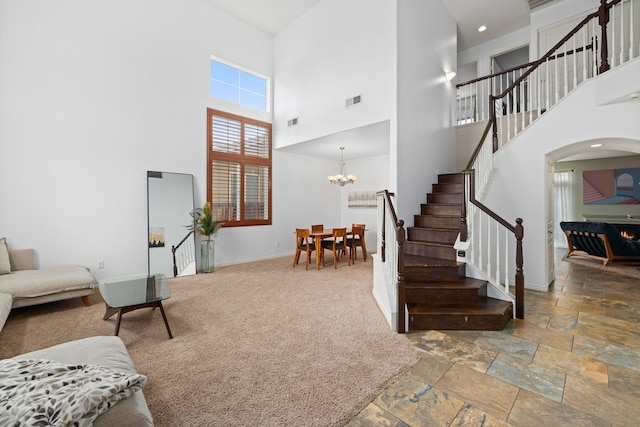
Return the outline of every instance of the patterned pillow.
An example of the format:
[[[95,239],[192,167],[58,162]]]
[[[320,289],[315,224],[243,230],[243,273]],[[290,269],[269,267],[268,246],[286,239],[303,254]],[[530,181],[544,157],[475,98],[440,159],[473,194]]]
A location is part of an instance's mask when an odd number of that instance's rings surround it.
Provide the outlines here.
[[[2,237],[4,238],[0,238],[0,274],[7,274],[11,272],[11,268],[8,249],[6,242],[6,238]]]

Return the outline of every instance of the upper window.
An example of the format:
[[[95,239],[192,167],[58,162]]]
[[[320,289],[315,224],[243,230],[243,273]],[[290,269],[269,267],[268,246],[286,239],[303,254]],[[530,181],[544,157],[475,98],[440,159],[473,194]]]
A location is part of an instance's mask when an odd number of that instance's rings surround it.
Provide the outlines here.
[[[224,222],[225,226],[244,225],[271,225],[271,124],[208,108],[208,147],[207,151],[208,163],[208,200],[211,204],[215,219]]]
[[[253,73],[217,59],[212,58],[210,61],[210,96],[226,100],[231,102],[250,107],[263,111],[268,111],[268,78]]]

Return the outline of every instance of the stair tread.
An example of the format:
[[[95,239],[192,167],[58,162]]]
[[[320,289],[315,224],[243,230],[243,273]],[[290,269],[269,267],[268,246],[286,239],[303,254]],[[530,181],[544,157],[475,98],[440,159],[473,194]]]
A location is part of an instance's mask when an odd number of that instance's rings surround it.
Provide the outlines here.
[[[407,227],[407,230],[416,230],[437,231],[441,231],[445,233],[452,233],[460,230],[451,228],[433,227],[424,227],[415,226],[411,227]]]
[[[463,264],[454,260],[443,259],[439,258],[435,258],[409,254],[404,254],[404,263],[405,267],[438,267],[442,266],[449,267],[457,267]]]
[[[412,243],[420,245],[435,246],[449,248],[453,248],[452,243],[445,243],[422,240],[408,240],[404,243]]]
[[[456,314],[473,315],[502,314],[512,306],[512,302],[489,298],[480,298],[476,304],[465,306],[461,306],[453,304],[441,304],[437,306],[429,306],[418,304],[406,304],[410,314],[449,315]]]
[[[426,288],[430,289],[434,288],[437,289],[450,288],[454,289],[459,288],[466,288],[471,287],[476,288],[484,286],[487,282],[486,280],[472,278],[470,277],[462,277],[456,281],[428,282],[409,282],[404,285],[408,288]]]

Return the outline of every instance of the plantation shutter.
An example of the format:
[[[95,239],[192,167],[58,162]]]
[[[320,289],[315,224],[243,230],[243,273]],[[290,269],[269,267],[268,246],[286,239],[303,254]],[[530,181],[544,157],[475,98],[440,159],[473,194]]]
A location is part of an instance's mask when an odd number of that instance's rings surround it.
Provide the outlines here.
[[[271,125],[231,114],[209,109],[208,176],[208,199],[211,203],[216,220],[224,222],[225,226],[242,225],[256,225],[271,224]]]

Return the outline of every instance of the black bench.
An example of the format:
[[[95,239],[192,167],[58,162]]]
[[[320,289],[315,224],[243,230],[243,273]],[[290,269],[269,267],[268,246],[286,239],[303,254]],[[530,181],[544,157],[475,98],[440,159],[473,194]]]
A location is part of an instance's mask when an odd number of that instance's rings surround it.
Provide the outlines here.
[[[605,266],[614,261],[619,262],[640,262],[640,242],[622,237],[619,230],[614,226],[608,223],[600,222],[561,222],[560,227],[566,234],[569,250],[567,258],[574,255],[587,257],[602,260]]]

